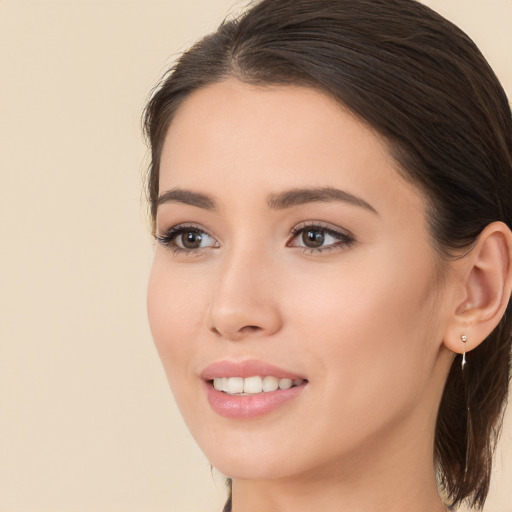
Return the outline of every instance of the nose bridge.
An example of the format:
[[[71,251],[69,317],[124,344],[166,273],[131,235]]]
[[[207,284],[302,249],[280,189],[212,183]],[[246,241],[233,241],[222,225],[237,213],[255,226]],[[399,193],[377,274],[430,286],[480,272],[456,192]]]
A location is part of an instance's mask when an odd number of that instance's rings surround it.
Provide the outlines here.
[[[254,241],[245,243],[240,240],[227,249],[218,268],[218,279],[213,294],[207,320],[208,327],[217,334],[228,339],[239,340],[251,335],[270,335],[280,329],[281,319],[276,297],[275,274],[277,270],[276,258],[260,247],[255,246]]]

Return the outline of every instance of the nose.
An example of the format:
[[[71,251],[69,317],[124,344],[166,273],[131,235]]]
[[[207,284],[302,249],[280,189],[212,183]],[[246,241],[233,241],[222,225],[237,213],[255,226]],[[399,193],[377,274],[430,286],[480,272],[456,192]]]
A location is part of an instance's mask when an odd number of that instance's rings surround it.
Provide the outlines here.
[[[244,250],[233,254],[219,264],[219,272],[205,320],[207,328],[217,336],[234,341],[240,341],[247,338],[272,336],[282,328],[282,316],[279,308],[277,278],[277,266],[275,258],[267,257],[255,251]]]

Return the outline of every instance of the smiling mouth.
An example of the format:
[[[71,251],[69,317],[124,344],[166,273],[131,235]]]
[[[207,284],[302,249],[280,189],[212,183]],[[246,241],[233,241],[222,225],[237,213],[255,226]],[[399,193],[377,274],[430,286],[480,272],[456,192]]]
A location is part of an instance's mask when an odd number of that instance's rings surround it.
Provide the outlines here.
[[[240,377],[216,377],[208,382],[218,391],[231,395],[242,396],[262,394],[280,390],[284,390],[303,385],[307,383],[307,379],[297,379],[293,380],[288,378],[280,378],[271,375],[267,376],[253,376],[244,378]]]

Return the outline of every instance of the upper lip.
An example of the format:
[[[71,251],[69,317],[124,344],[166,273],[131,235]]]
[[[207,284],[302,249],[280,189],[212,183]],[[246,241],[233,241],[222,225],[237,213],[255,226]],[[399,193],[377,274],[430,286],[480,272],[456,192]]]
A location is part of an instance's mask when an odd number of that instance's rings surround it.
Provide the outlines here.
[[[263,361],[251,359],[238,361],[228,360],[217,361],[205,367],[199,376],[204,380],[209,381],[215,378],[226,377],[240,377],[245,378],[255,376],[273,376],[279,378],[287,378],[292,380],[305,379],[305,377],[293,372]]]

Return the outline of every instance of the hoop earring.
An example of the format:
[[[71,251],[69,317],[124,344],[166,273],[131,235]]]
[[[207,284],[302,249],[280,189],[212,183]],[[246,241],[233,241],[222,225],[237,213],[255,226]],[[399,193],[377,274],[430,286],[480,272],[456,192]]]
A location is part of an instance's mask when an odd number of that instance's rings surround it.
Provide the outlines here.
[[[461,366],[462,371],[463,371],[466,365],[466,350],[464,350],[462,359]],[[461,338],[462,341],[465,345],[467,342],[467,337],[464,335],[462,335]]]

